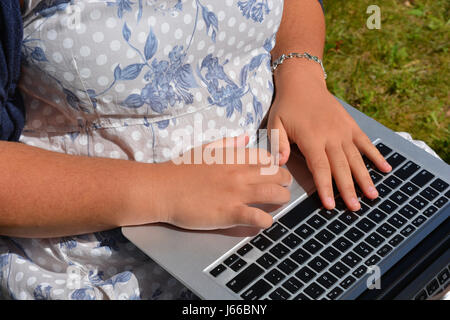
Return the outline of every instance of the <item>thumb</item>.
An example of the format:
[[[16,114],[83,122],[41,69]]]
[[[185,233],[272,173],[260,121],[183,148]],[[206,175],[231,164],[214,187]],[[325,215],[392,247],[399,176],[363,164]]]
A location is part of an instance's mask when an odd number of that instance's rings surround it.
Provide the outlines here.
[[[289,139],[283,124],[279,117],[274,117],[270,125],[268,126],[269,130],[268,134],[271,141],[272,146],[276,145],[276,141],[272,141],[273,138],[278,138],[278,146],[279,166],[284,165],[288,160],[290,153],[290,146]],[[276,150],[271,150],[272,154],[276,156],[273,152]]]

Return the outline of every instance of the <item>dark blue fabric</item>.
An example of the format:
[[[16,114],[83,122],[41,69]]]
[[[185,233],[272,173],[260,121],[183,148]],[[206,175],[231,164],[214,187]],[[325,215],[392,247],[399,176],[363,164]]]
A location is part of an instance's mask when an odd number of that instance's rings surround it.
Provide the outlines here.
[[[0,40],[1,44],[0,51],[0,140],[18,141],[25,122],[25,110],[22,98],[16,86],[20,76],[20,71],[21,45],[23,34],[23,28],[19,0],[0,0]]]

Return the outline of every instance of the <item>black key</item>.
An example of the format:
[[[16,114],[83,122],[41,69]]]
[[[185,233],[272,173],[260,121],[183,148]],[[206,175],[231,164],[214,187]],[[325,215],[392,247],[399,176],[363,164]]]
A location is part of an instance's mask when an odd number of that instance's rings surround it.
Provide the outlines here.
[[[216,277],[220,274],[225,270],[226,270],[226,266],[222,265],[224,264],[219,264],[219,265],[215,267],[215,268],[210,271],[210,274],[215,277]]]
[[[270,251],[271,254],[280,259],[286,255],[289,251],[289,250],[287,247],[280,243],[278,243],[278,244],[271,248]]]
[[[272,286],[264,280],[260,279],[246,291],[240,296],[245,300],[256,300],[263,296],[265,294],[271,289],[272,289]]]
[[[310,235],[314,233],[314,229],[305,224],[302,225],[294,231],[295,233],[304,239],[307,239]]]
[[[418,210],[414,208],[409,205],[405,205],[405,206],[401,208],[398,212],[403,216],[408,219],[410,219],[415,216],[418,212]]]
[[[421,225],[426,221],[426,217],[425,217],[421,215],[419,215],[419,216],[415,218],[412,222],[412,223],[415,227],[419,227]]]
[[[377,254],[381,256],[382,257],[386,256],[392,249],[392,247],[387,244],[386,244],[380,248],[377,252]]]
[[[340,220],[346,224],[349,225],[351,224],[358,219],[358,216],[352,212],[347,210],[339,216],[339,220]]]
[[[444,197],[439,198],[436,202],[435,200],[434,205],[438,207],[439,208],[443,207],[446,203],[447,203],[448,199]]]
[[[435,279],[433,279],[426,287],[427,292],[429,296],[432,296],[439,288],[439,284],[437,280]]]
[[[373,232],[367,237],[366,237],[365,241],[371,245],[372,247],[377,248],[384,240],[384,238],[375,232]]]
[[[315,283],[312,283],[312,284],[305,288],[304,291],[307,295],[308,295],[313,299],[317,299],[320,295],[324,293],[326,291],[322,287]]]
[[[363,241],[356,246],[354,250],[357,254],[364,258],[370,254],[373,250],[373,248],[369,246],[366,242]]]
[[[282,284],[283,287],[293,294],[295,293],[303,287],[303,285],[297,278],[293,277],[291,277]]]
[[[338,262],[328,270],[338,278],[342,278],[350,269],[342,263],[340,262]]]
[[[322,230],[314,237],[318,240],[324,244],[326,244],[330,242],[334,237],[335,239],[335,235],[334,235],[329,231],[325,229],[323,230]]]
[[[384,200],[379,206],[379,208],[388,214],[390,214],[397,209],[398,206],[394,203],[388,199]]]
[[[282,241],[285,245],[292,249],[299,245],[300,244],[302,240],[300,238],[293,234],[290,234],[286,236]]]
[[[450,198],[450,190],[448,190],[445,194],[446,197],[449,198]]]
[[[308,260],[311,256],[311,255],[301,248],[298,249],[290,255],[290,259],[291,258],[299,264],[302,264]]]
[[[330,223],[326,228],[335,234],[339,234],[345,230],[347,226],[338,220],[334,220],[334,221]]]
[[[383,183],[382,183],[378,185],[377,184],[376,188],[378,192],[379,196],[380,197],[384,198],[385,197],[392,191],[392,189]]]
[[[359,278],[361,277],[365,274],[367,273],[367,267],[365,265],[361,265],[352,272],[353,276],[357,277],[355,278]]]
[[[283,216],[279,220],[283,225],[291,229],[297,225],[301,222],[313,212],[321,207],[321,202],[317,192],[315,192],[309,196],[294,208]]]
[[[410,182],[408,182],[399,189],[404,192],[406,194],[410,196],[411,196],[419,190],[419,188]]]
[[[408,196],[401,192],[401,191],[397,191],[388,198],[390,199],[396,203],[396,204],[401,205],[406,201],[408,200]]]
[[[311,300],[311,299],[307,297],[307,296],[302,293],[299,294],[295,297],[292,299],[297,300]]]
[[[319,242],[314,239],[311,239],[302,246],[303,248],[309,252],[309,253],[314,254],[318,251],[324,246],[319,243]]]
[[[370,199],[364,196],[361,200],[370,207],[373,207],[379,203],[381,199],[382,198],[378,197],[374,199]]]
[[[343,237],[341,237],[331,244],[337,249],[342,252],[344,252],[349,249],[352,245],[352,244],[350,241]]]
[[[349,288],[356,280],[353,276],[350,275],[346,277],[340,284],[340,286],[344,288],[345,289]]]
[[[439,195],[437,191],[436,191],[430,187],[425,188],[420,194],[423,197],[430,201],[432,201],[434,199]]]
[[[338,298],[343,292],[343,290],[341,288],[337,287],[333,288],[327,295],[327,297],[331,299],[332,300],[334,300]]]
[[[449,185],[449,184],[442,180],[438,178],[437,179],[433,181],[430,185],[435,189],[440,192],[443,192]]]
[[[307,222],[309,225],[317,230],[318,229],[324,225],[326,224],[326,220],[321,217],[318,215],[314,215],[314,216],[307,221]]]
[[[368,232],[375,227],[375,224],[373,222],[366,218],[364,218],[355,225],[364,232]]]
[[[309,283],[307,282],[311,281],[315,276],[317,274],[308,267],[306,266],[302,268],[295,274],[297,278],[298,278],[304,282],[305,283]]]
[[[394,236],[390,241],[389,239],[389,244],[395,247],[401,243],[404,239],[405,238],[400,235],[398,235]]]
[[[263,231],[264,234],[274,241],[276,241],[279,239],[288,232],[288,229],[287,229],[278,223],[276,221],[271,227]]]
[[[337,259],[340,255],[340,254],[337,250],[332,247],[328,247],[324,250],[319,254],[324,258],[329,262],[332,262]]]
[[[288,275],[294,271],[298,266],[296,263],[291,260],[291,259],[288,258],[284,260],[278,265],[278,268],[282,270],[284,273]]]
[[[266,249],[272,245],[272,241],[271,241],[262,235],[260,234],[258,235],[249,242],[255,247],[262,251],[266,250]]]
[[[365,202],[360,202],[360,206],[361,206],[359,210],[355,211],[352,212],[356,214],[359,216],[361,216],[365,214],[370,208],[365,204],[363,203]]]
[[[308,267],[309,266],[317,272],[321,272],[324,268],[328,266],[328,264],[325,260],[318,256],[317,256],[308,263]]]
[[[393,189],[394,189],[401,185],[402,183],[402,181],[396,177],[394,176],[389,176],[382,182],[384,183],[389,187]]]
[[[344,201],[341,197],[337,197],[335,200],[335,210],[340,211],[344,211],[347,207]]]
[[[390,238],[395,232],[395,230],[392,226],[387,223],[385,223],[379,227],[376,231],[386,238]]]
[[[411,161],[408,161],[408,162],[401,167],[401,168],[394,172],[394,175],[403,180],[405,180],[411,176],[413,174],[419,170],[420,166]]]
[[[379,223],[384,220],[387,216],[387,215],[378,209],[374,209],[369,213],[367,217],[371,219],[373,221],[378,224]]]
[[[397,153],[395,153],[388,158],[386,160],[391,166],[394,169],[400,164],[407,159],[401,155]]]
[[[239,249],[238,248],[237,252],[240,256],[244,256],[254,248],[248,243],[246,244]]]
[[[328,220],[332,219],[332,218],[338,214],[338,211],[334,209],[330,210],[324,208],[319,211],[320,216],[321,216]]]
[[[438,277],[437,277],[440,284],[443,285],[447,282],[450,277],[450,274],[448,269],[447,268],[438,274]]]
[[[402,229],[400,233],[405,237],[407,237],[412,233],[416,230],[415,229],[412,225],[409,225],[407,226],[403,229]]]
[[[418,174],[411,179],[411,182],[420,187],[424,186],[427,183],[432,179],[434,178],[434,175],[429,172],[426,170],[421,170]]]
[[[352,268],[358,264],[362,259],[359,256],[352,252],[350,252],[342,258],[342,262],[343,262],[347,265]]]
[[[373,266],[377,264],[381,259],[380,257],[374,254],[370,258],[365,261],[365,265],[369,266]]]
[[[436,207],[432,206],[429,207],[425,210],[423,212],[424,215],[428,217],[430,217],[439,210]]]
[[[258,277],[265,271],[260,267],[254,263],[250,265],[231,280],[225,285],[233,291],[233,292],[237,293],[240,291]]]
[[[356,242],[364,236],[364,234],[358,229],[354,227],[345,233],[345,236],[349,239],[354,242]]]
[[[425,290],[422,290],[419,294],[418,293],[414,299],[415,300],[425,300],[429,297],[428,296]]]
[[[381,142],[379,143],[375,146],[378,150],[383,156],[384,157],[386,157],[388,154],[392,152],[392,149],[391,149],[382,143]]]
[[[373,170],[370,170],[369,173],[370,176],[374,185],[378,183],[381,179],[382,181],[383,176],[379,174]]]
[[[223,261],[225,265],[229,266],[234,262],[240,258],[235,254],[233,254],[227,258]]]
[[[326,272],[320,276],[317,280],[321,285],[327,289],[328,289],[337,282],[337,279],[332,275],[328,272]]]
[[[282,272],[275,268],[274,268],[265,275],[264,278],[268,281],[274,285],[276,285],[286,277]]]
[[[420,210],[422,209],[429,204],[429,201],[420,196],[417,196],[413,198],[409,203],[410,204],[416,208]]]
[[[257,263],[266,269],[270,268],[273,264],[277,262],[276,258],[275,258],[268,253],[265,254],[256,260]]]
[[[232,264],[231,264],[230,268],[234,271],[236,272],[238,271],[247,264],[247,262],[240,258]]]
[[[290,294],[283,289],[281,288],[277,288],[276,290],[272,292],[269,296],[272,300],[287,300],[290,296]]]
[[[396,214],[387,220],[391,225],[392,225],[397,228],[397,229],[402,227],[407,221],[407,220],[398,214]]]

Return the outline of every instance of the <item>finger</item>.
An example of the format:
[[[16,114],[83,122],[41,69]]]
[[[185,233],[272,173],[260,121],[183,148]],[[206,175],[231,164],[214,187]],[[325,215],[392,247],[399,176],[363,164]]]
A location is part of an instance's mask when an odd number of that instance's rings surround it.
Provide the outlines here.
[[[353,176],[363,192],[368,198],[373,199],[378,198],[378,193],[371,178],[360,153],[356,147],[353,143],[343,144],[343,149],[346,156]]]
[[[376,147],[372,143],[365,133],[360,130],[359,129],[354,139],[354,143],[359,150],[371,161],[375,164],[375,166],[383,172],[389,172],[393,169],[389,164],[384,158]]]
[[[217,140],[207,144],[203,145],[203,148],[236,148],[245,147],[249,142],[249,136],[245,133],[235,137],[228,137],[220,139]]]
[[[254,184],[249,187],[248,190],[245,201],[245,203],[250,204],[278,204],[282,205],[290,201],[290,192],[288,189],[281,186],[277,184]]]
[[[234,216],[232,223],[235,225],[243,225],[252,226],[265,229],[271,226],[273,222],[272,216],[261,209],[247,206],[242,206],[237,212]]]
[[[271,146],[278,146],[278,150],[279,164],[281,166],[285,164],[288,160],[290,153],[290,145],[288,136],[280,118],[276,116],[268,127],[269,128],[268,133],[269,138],[271,142]],[[271,149],[272,153],[276,156],[275,151]]]
[[[352,177],[350,168],[348,162],[347,158],[340,144],[335,144],[326,146],[326,151],[330,163],[331,171],[336,183],[338,189],[342,198],[350,210],[355,211],[360,210],[360,205],[358,200],[356,194]]]

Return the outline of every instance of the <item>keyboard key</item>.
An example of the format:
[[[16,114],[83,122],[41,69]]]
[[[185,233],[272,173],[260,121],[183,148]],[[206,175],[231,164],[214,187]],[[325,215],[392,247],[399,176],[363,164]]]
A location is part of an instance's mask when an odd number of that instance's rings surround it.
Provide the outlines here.
[[[226,284],[226,286],[232,290],[233,292],[237,293],[240,291],[258,277],[265,271],[260,267],[254,263],[252,263],[252,264],[242,271]]]
[[[391,166],[394,170],[400,164],[407,159],[401,155],[397,153],[395,153],[388,158],[386,160]]]
[[[435,279],[434,279],[426,286],[427,294],[430,296],[432,296],[439,288],[440,287],[438,281]]]
[[[292,299],[297,300],[312,300],[305,295],[306,294],[301,293],[299,294],[295,297]]]
[[[439,195],[437,191],[436,191],[430,187],[425,188],[420,194],[423,197],[430,201],[434,200]]]
[[[280,259],[286,255],[289,251],[289,248],[280,243],[279,243],[275,245],[275,246],[270,249],[270,253],[276,257]]]
[[[341,237],[331,244],[337,249],[343,253],[344,252],[348,250],[352,245],[352,244],[350,241],[343,237]]]
[[[335,197],[335,209],[333,210],[342,211],[346,210],[347,207],[344,201],[341,197],[337,197],[336,199]]]
[[[229,266],[234,262],[240,258],[235,254],[232,254],[232,255],[225,259],[224,262],[225,265]]]
[[[382,154],[384,158],[385,157],[390,153],[392,152],[392,149],[391,149],[382,143],[381,142],[377,144],[376,147],[381,154]]]
[[[440,192],[443,192],[449,185],[449,184],[442,180],[438,178],[437,178],[430,184],[434,189]]]
[[[313,283],[304,289],[304,293],[305,293],[313,299],[316,299],[325,292],[325,288],[324,290],[322,287],[315,283]]]
[[[370,208],[363,202],[360,202],[360,206],[361,206],[359,210],[355,211],[352,212],[354,213],[360,217],[366,213]]]
[[[354,249],[354,251],[359,255],[364,258],[370,254],[373,250],[374,249],[365,242],[360,242]]]
[[[317,230],[321,228],[322,226],[326,224],[327,221],[323,218],[318,215],[315,215],[307,221],[307,224],[311,226],[312,227]]]
[[[378,182],[382,180],[383,176],[379,174],[373,170],[370,170],[369,173],[370,176],[374,185],[378,183]]]
[[[313,279],[316,275],[316,273],[308,267],[306,266],[302,268],[295,274],[297,278],[298,278],[305,283],[307,283]]]
[[[358,264],[362,259],[359,256],[352,252],[350,252],[342,258],[342,262],[343,262],[347,265],[352,268]]]
[[[260,279],[240,296],[245,300],[256,300],[263,296],[265,294],[271,289],[272,289],[272,286],[264,280]]]
[[[401,185],[402,183],[402,181],[396,177],[394,176],[389,176],[382,182],[384,183],[389,187],[392,189],[394,189]]]
[[[428,296],[425,290],[422,290],[419,294],[418,293],[414,299],[415,300],[425,300],[429,297]]]
[[[382,198],[378,197],[374,199],[370,199],[364,196],[361,200],[370,207],[373,207],[378,204],[381,200],[381,199]]]
[[[349,239],[354,242],[356,242],[364,236],[364,234],[358,229],[354,227],[345,233],[345,236]]]
[[[364,232],[368,232],[375,227],[375,224],[373,222],[366,218],[364,218],[355,225]]]
[[[450,277],[450,273],[448,269],[447,268],[438,274],[438,277],[437,277],[440,284],[440,285],[444,285],[448,280]]]
[[[349,288],[356,280],[353,276],[350,275],[346,277],[340,284],[340,286],[344,288],[345,289]]]
[[[327,289],[328,289],[332,286],[337,282],[337,279],[332,275],[328,272],[326,272],[320,276],[317,280],[317,282]]]
[[[318,209],[322,207],[320,199],[317,192],[315,192],[309,196],[294,208],[279,219],[279,222],[290,229],[296,226],[300,223],[312,213]]]
[[[422,187],[435,177],[435,176],[426,170],[421,170],[418,174],[411,179],[411,182],[420,187]]]
[[[379,209],[380,209],[387,213],[388,214],[390,214],[398,208],[398,206],[394,203],[388,199],[387,199],[379,205]]]
[[[373,221],[378,224],[379,223],[384,220],[387,216],[387,215],[380,210],[379,209],[375,209],[371,211],[367,216],[369,218]]]
[[[384,237],[386,238],[390,238],[395,232],[395,230],[392,226],[387,223],[385,223],[375,230]]]
[[[254,248],[248,243],[244,245],[239,249],[238,248],[237,252],[240,256],[244,256]]]
[[[433,206],[429,206],[426,210],[424,210],[423,214],[428,217],[430,217],[439,210],[437,208]]]
[[[419,215],[419,216],[415,218],[412,222],[412,223],[415,227],[419,227],[421,225],[426,221],[426,217],[425,217],[421,215]]]
[[[381,197],[383,198],[387,196],[392,190],[392,189],[383,183],[376,185],[377,192],[378,190],[379,197]]]
[[[329,271],[338,278],[342,278],[350,269],[342,263],[340,262],[338,262],[330,268]]]
[[[298,266],[296,263],[291,260],[291,259],[288,258],[284,260],[278,265],[278,268],[288,275],[294,271]]]
[[[371,245],[372,247],[377,248],[382,242],[383,244],[384,238],[378,234],[374,232],[369,235],[369,236],[365,238],[365,241]]]
[[[393,246],[394,247],[398,246],[404,239],[405,238],[400,235],[395,235],[390,241],[389,239],[389,244]]]
[[[380,248],[377,252],[378,255],[382,257],[386,256],[392,249],[392,247],[387,244],[386,244]]]
[[[410,219],[415,216],[418,212],[418,210],[414,208],[409,205],[405,205],[405,206],[401,208],[398,212],[407,219]]]
[[[420,196],[415,196],[409,203],[409,204],[420,210],[422,209],[429,204],[429,201]]]
[[[297,278],[293,277],[291,277],[282,284],[283,287],[291,293],[293,294],[295,293],[303,287],[303,285]]]
[[[301,248],[300,248],[290,255],[290,259],[291,258],[299,264],[301,265],[302,264],[308,260],[311,256],[311,255]]]
[[[255,247],[262,251],[264,251],[269,247],[272,245],[272,241],[271,241],[262,235],[260,234],[258,235],[249,242]]]
[[[403,229],[402,229],[400,233],[405,237],[407,237],[412,233],[416,230],[415,229],[412,225],[409,225],[407,226]]]
[[[339,234],[345,230],[347,228],[345,224],[344,224],[338,220],[334,220],[334,221],[330,223],[326,228],[335,234]]]
[[[303,248],[309,252],[309,253],[314,254],[318,251],[324,246],[319,243],[319,242],[314,239],[311,239],[302,246]]]
[[[271,239],[271,240],[276,241],[286,234],[288,231],[288,229],[287,229],[278,223],[276,221],[271,227],[263,231],[264,234]]]
[[[222,265],[224,264],[220,264],[214,268],[210,271],[210,273],[213,277],[217,277],[220,274],[225,270],[226,270],[226,266]]]
[[[271,270],[264,276],[265,279],[274,285],[276,285],[280,282],[286,277],[282,272],[275,268]]]
[[[376,265],[381,259],[380,257],[376,255],[372,255],[369,259],[366,260],[364,264],[369,267],[372,266]]]
[[[302,225],[294,231],[295,233],[304,239],[307,239],[310,235],[314,233],[314,229],[305,224]]]
[[[268,269],[275,263],[277,262],[276,258],[275,258],[268,253],[266,253],[256,260],[257,263],[263,267],[263,268]]]
[[[328,264],[325,260],[318,256],[317,256],[308,263],[308,267],[309,266],[314,270],[317,272],[321,272],[324,268],[328,266]]]
[[[290,294],[283,289],[281,288],[277,288],[276,290],[272,292],[269,296],[272,300],[287,300],[290,296]]]
[[[356,277],[356,278],[360,278],[361,277],[365,274],[367,273],[367,269],[368,269],[365,265],[361,265],[352,272],[352,275]]]
[[[338,211],[334,209],[330,210],[324,208],[319,211],[320,216],[324,217],[325,219],[329,220],[336,216],[339,212]]]
[[[399,169],[393,173],[394,175],[403,180],[405,180],[411,176],[413,174],[419,170],[420,166],[411,161],[409,161],[405,164]]]
[[[358,216],[352,212],[347,210],[339,216],[339,220],[340,220],[346,224],[349,225],[356,221],[358,218]]]
[[[343,290],[341,288],[337,287],[333,288],[327,295],[327,297],[331,299],[332,300],[334,300],[338,298],[343,292]]]
[[[398,229],[402,227],[407,221],[407,220],[398,214],[396,214],[387,220],[391,225],[392,225]]]
[[[290,233],[292,234],[288,234],[282,241],[285,245],[292,249],[298,246],[302,241],[301,239],[294,234]]]
[[[404,192],[406,194],[410,196],[411,196],[419,190],[419,188],[410,182],[408,182],[399,189]]]
[[[436,202],[435,200],[434,205],[438,207],[439,208],[443,207],[446,203],[447,203],[448,199],[444,197],[439,198]]]
[[[329,243],[334,237],[335,239],[335,235],[334,235],[329,231],[325,229],[323,230],[322,230],[314,237],[322,243],[325,244]]]
[[[393,193],[389,198],[390,199],[396,203],[396,204],[401,205],[406,201],[408,200],[408,196],[401,192],[401,191],[397,191]]]
[[[232,264],[230,266],[231,269],[236,272],[238,271],[247,264],[247,262],[240,258]]]

